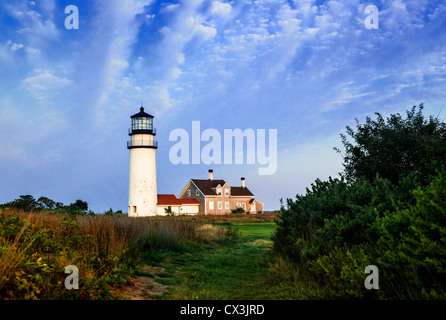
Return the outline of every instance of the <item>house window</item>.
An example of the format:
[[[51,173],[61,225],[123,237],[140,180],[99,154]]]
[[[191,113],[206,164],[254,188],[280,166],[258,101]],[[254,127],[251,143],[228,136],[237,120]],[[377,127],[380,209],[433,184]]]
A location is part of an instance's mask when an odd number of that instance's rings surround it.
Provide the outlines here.
[[[191,190],[187,190],[187,195],[190,196],[191,196]]]
[[[199,191],[200,190],[196,189],[196,196],[199,196]]]
[[[225,189],[225,196],[228,197],[229,197],[229,189]]]
[[[221,190],[219,187],[217,190],[217,195],[221,195]]]
[[[212,210],[214,209],[214,201],[210,201],[209,204],[209,209]]]
[[[222,201],[218,201],[218,209],[222,209]]]
[[[245,211],[246,209],[246,203],[242,203],[242,207]]]
[[[241,207],[241,204],[239,203],[237,203],[236,207]]]
[[[228,210],[229,210],[230,206],[229,205],[229,201],[226,201],[225,204],[225,209]]]
[[[133,206],[133,213],[136,213],[137,211],[137,207],[135,206]]]

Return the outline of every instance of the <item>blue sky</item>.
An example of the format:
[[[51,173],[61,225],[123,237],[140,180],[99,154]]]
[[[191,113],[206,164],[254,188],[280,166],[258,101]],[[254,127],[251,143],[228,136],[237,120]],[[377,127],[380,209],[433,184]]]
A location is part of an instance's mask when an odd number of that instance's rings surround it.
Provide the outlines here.
[[[446,4],[441,1],[321,1],[303,0],[213,1],[203,0],[173,1],[135,0],[42,1],[2,0],[0,8],[0,204],[12,200],[23,194],[48,197],[68,204],[78,199],[86,200],[94,211],[127,209],[129,153],[126,144],[130,115],[137,113],[142,101],[148,113],[153,114],[159,145],[157,152],[158,193],[179,193],[190,178],[207,178],[207,169],[214,168],[214,177],[226,179],[230,185],[239,185],[241,176],[246,177],[246,184],[269,210],[278,209],[280,199],[302,194],[314,179],[337,175],[342,169],[342,157],[332,149],[341,145],[339,134],[357,118],[362,121],[376,111],[388,116],[424,102],[426,113],[445,119],[446,106]],[[169,161],[169,150],[175,143],[169,141],[169,133],[178,127],[190,131],[193,120],[200,121],[202,130],[213,127],[223,134],[223,129],[278,129],[278,166],[275,175],[258,175],[258,164],[174,165]],[[69,4],[79,8],[79,30],[66,30],[64,23],[67,16],[64,11]],[[365,29],[366,5],[376,5],[379,10],[379,29]]]

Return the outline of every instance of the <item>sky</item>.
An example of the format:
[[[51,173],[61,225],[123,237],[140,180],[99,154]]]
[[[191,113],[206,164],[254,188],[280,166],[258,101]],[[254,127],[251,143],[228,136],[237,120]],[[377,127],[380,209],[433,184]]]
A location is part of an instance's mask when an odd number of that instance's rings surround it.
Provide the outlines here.
[[[209,169],[214,169],[214,179],[223,179],[233,186],[239,186],[241,177],[246,177],[246,185],[268,210],[280,209],[280,199],[292,198],[304,193],[314,180],[337,176],[342,170],[342,157],[332,147],[342,147],[340,134],[357,119],[363,123],[376,112],[386,115],[400,113],[424,102],[425,114],[446,119],[446,7],[445,1],[403,0],[374,1],[254,0],[227,1],[221,0],[157,1],[153,0],[57,0],[1,0],[0,5],[0,203],[11,201],[22,195],[44,196],[68,204],[78,199],[87,201],[91,210],[99,213],[110,209],[127,211],[128,194],[129,152],[126,146],[131,115],[137,113],[142,103],[147,113],[153,114],[159,147],[156,151],[158,193],[179,194],[190,179],[207,179]],[[200,121],[201,130],[214,129],[223,134],[225,129],[277,129],[277,171],[268,175],[259,174],[260,163],[224,164],[173,164],[168,153],[175,143],[168,138],[173,129],[184,129],[192,136],[192,121]],[[365,8],[373,4],[378,10],[377,28],[367,29]],[[66,28],[66,19],[76,18],[64,9],[71,5],[77,6],[79,21],[78,29]]]

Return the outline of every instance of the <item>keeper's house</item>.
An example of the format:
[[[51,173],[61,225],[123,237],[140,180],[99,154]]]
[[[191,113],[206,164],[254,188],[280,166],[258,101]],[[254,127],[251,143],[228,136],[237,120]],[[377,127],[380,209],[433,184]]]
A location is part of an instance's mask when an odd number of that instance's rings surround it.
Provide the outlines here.
[[[255,199],[254,195],[245,185],[245,178],[241,177],[241,186],[230,186],[223,180],[213,180],[213,170],[209,170],[209,175],[208,179],[191,179],[187,184],[179,196],[178,202],[195,200],[199,205],[197,213],[206,215],[211,214],[226,214],[237,208],[242,208],[245,212],[256,213],[259,211],[263,211],[263,202]],[[180,205],[180,214],[182,205]]]

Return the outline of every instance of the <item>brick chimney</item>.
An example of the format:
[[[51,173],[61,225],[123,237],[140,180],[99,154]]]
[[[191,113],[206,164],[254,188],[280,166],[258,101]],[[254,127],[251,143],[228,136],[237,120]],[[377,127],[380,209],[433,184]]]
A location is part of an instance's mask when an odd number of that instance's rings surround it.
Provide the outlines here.
[[[213,180],[213,170],[211,169],[209,169],[209,180]]]
[[[243,176],[241,179],[241,184],[242,188],[245,188],[245,179]]]

